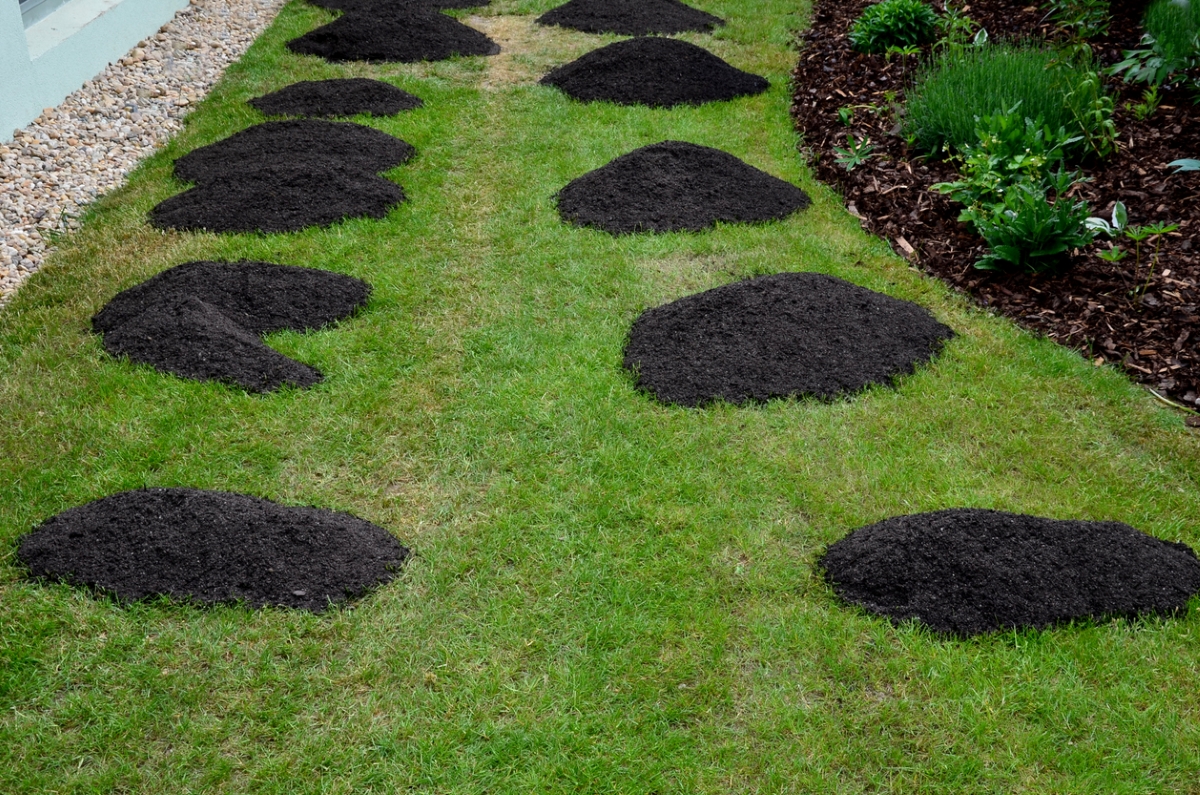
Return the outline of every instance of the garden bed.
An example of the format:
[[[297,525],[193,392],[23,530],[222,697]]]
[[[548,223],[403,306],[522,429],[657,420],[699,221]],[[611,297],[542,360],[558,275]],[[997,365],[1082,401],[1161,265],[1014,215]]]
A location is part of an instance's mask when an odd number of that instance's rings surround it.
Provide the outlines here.
[[[1162,88],[1160,107],[1140,121],[1129,107],[1141,100],[1144,87],[1108,77],[1105,83],[1116,104],[1113,119],[1119,131],[1119,150],[1104,161],[1084,164],[1087,182],[1075,187],[1074,195],[1087,201],[1092,214],[1107,218],[1118,200],[1128,207],[1130,224],[1178,223],[1178,230],[1162,237],[1159,264],[1151,273],[1146,249],[1135,274],[1134,255],[1114,264],[1095,256],[1109,246],[1105,237],[1073,253],[1068,267],[1056,275],[1012,275],[980,270],[973,265],[986,251],[981,239],[956,219],[962,207],[929,187],[956,178],[954,163],[925,157],[911,148],[897,129],[905,82],[918,65],[918,56],[885,56],[854,52],[846,33],[869,1],[817,1],[811,28],[802,35],[800,58],[794,74],[793,117],[818,178],[841,189],[850,212],[861,218],[864,228],[889,240],[906,258],[983,304],[1064,345],[1075,348],[1097,363],[1119,364],[1136,380],[1190,407],[1200,402],[1200,173],[1175,173],[1166,164],[1175,159],[1200,157],[1200,108],[1184,88]],[[1003,0],[979,0],[964,9],[993,38],[1062,38],[1039,5],[1019,7]],[[1123,7],[1114,3],[1109,33],[1090,42],[1099,64],[1108,68],[1139,42],[1142,2]],[[835,147],[846,148],[848,132],[858,141],[868,136],[875,148],[869,158],[849,172],[838,163]],[[844,124],[838,109],[855,107],[850,124]]]

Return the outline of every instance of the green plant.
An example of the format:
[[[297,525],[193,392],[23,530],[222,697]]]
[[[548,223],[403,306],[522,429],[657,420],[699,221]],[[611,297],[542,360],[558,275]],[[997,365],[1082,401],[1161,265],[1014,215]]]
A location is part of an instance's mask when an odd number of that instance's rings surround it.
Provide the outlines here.
[[[1100,78],[1088,56],[1026,45],[996,44],[945,51],[919,71],[908,94],[905,126],[920,148],[933,153],[947,148],[959,151],[976,140],[977,120],[1019,107],[1026,118],[1041,118],[1048,128],[1067,130],[1071,136],[1081,136],[1081,147],[1103,154],[1110,150],[1117,131],[1111,122],[1112,102],[1104,93]]]
[[[1161,101],[1158,92],[1158,84],[1151,84],[1148,88],[1144,90],[1141,102],[1135,103],[1130,102],[1126,103],[1126,108],[1137,120],[1143,120],[1151,116],[1158,107]]]
[[[837,155],[836,162],[849,172],[869,158],[876,147],[870,141],[869,135],[856,142],[852,134],[847,133],[848,148],[833,147]]]
[[[881,0],[883,1],[867,7],[852,26],[849,35],[853,48],[862,52],[881,53],[892,47],[906,48],[933,42],[937,35],[938,17],[932,8],[920,0]]]
[[[955,9],[948,0],[944,7],[944,13],[939,17],[938,24],[940,36],[935,45],[935,49],[940,50],[952,49],[965,47],[974,39],[979,43],[978,39],[981,35],[986,42],[986,31],[963,10]]]
[[[855,106],[843,106],[838,109],[838,115],[840,123],[844,126],[850,126],[853,121],[855,110]]]
[[[1141,41],[1142,48],[1124,51],[1124,60],[1111,67],[1110,73],[1121,77],[1126,82],[1143,82],[1158,86],[1170,78],[1200,64],[1200,3],[1187,0],[1157,0],[1147,8],[1143,18],[1144,34]],[[1200,88],[1196,79],[1187,80],[1193,87]]]
[[[1129,225],[1127,210],[1125,204],[1119,201],[1114,204],[1111,221],[1098,217],[1090,217],[1085,220],[1084,224],[1098,234],[1104,234],[1111,238],[1125,237],[1134,243],[1135,250],[1134,279],[1137,280],[1141,269],[1142,242],[1152,238],[1156,244],[1148,261],[1149,267],[1146,277],[1140,287],[1132,291],[1140,300],[1152,281],[1158,260],[1162,235],[1178,230],[1178,225],[1162,222],[1140,226]],[[1113,243],[1107,252],[1098,253],[1099,258],[1112,262],[1120,262],[1128,253]]]
[[[1177,167],[1174,173],[1178,173],[1188,171],[1200,171],[1200,160],[1194,159],[1179,159],[1168,163],[1168,167]]]
[[[1080,138],[1068,136],[1064,128],[1053,130],[1045,125],[1041,119],[1023,118],[1017,113],[1019,106],[1002,113],[980,119],[976,132],[976,142],[965,147],[961,155],[956,155],[952,158],[959,161],[963,179],[952,182],[934,184],[931,189],[951,196],[969,209],[1002,203],[1007,190],[1017,183],[1027,183],[1046,189],[1050,183],[1052,169],[1057,166],[1062,170],[1065,149]]]
[[[1039,186],[1026,182],[1017,183],[1006,193],[1002,204],[965,211],[964,215],[988,245],[989,252],[974,264],[979,269],[1041,273],[1059,270],[1072,250],[1086,245],[1094,239],[1096,232],[1084,223],[1087,216],[1087,203],[1067,199],[1063,195],[1073,182],[1071,175],[1060,172],[1053,186],[1056,197],[1052,202]]]
[[[1058,27],[1081,39],[1093,38],[1107,33],[1111,19],[1110,8],[1110,0],[1049,0],[1044,7],[1050,11],[1050,16]]]

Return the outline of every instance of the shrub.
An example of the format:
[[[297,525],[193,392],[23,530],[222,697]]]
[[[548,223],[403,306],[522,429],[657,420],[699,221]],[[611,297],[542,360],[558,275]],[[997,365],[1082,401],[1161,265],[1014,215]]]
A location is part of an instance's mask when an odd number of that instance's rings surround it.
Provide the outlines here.
[[[852,26],[849,37],[855,50],[872,53],[881,53],[892,47],[901,48],[930,43],[937,37],[938,17],[932,8],[920,0],[884,0],[866,8]]]
[[[976,263],[976,268],[1041,272],[1059,268],[1071,250],[1086,244],[1097,234],[1087,223],[1087,204],[1067,200],[1062,196],[1082,177],[1076,172],[1068,172],[1063,166],[1063,149],[1077,139],[1067,137],[1065,130],[1052,131],[1039,120],[1024,119],[1012,112],[981,118],[976,143],[967,145],[961,158],[963,178],[955,182],[934,184],[933,189],[950,195],[965,206],[958,220],[969,222],[988,244],[989,253]]]
[[[1109,152],[1117,131],[1111,122],[1112,100],[1104,94],[1101,81],[1088,55],[1075,55],[1027,45],[999,44],[948,50],[922,68],[907,95],[906,130],[920,148],[933,152],[948,148],[958,151],[975,142],[978,119],[1018,109],[1025,118],[1038,119],[1051,130],[1063,129],[1103,156]]]

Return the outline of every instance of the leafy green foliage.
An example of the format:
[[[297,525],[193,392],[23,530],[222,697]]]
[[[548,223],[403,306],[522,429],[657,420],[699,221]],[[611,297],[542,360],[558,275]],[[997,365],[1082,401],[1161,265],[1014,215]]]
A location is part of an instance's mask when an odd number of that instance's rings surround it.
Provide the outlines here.
[[[857,142],[849,132],[847,138],[848,148],[833,147],[837,155],[836,162],[849,172],[869,159],[875,148],[874,144],[870,144],[870,137],[865,137]]]
[[[1146,31],[1141,40],[1142,48],[1125,51],[1123,60],[1111,68],[1111,74],[1122,76],[1126,82],[1140,82],[1159,85],[1188,70],[1200,65],[1200,3],[1187,0],[1156,0],[1148,8],[1142,22]],[[1189,79],[1193,87],[1200,88],[1196,79]]]
[[[1002,204],[963,212],[965,219],[969,220],[988,245],[990,252],[974,264],[977,268],[991,270],[1007,270],[1036,273],[1058,270],[1065,261],[1071,250],[1089,244],[1095,236],[1095,231],[1084,224],[1088,209],[1085,202],[1066,199],[1061,195],[1072,183],[1071,175],[1060,172],[1057,184],[1059,196],[1052,202],[1036,184],[1025,182],[1017,183],[1006,193]]]
[[[1022,123],[1015,107],[1006,113],[989,116],[980,120],[976,142],[965,147],[961,155],[953,158],[960,161],[963,179],[954,182],[934,184],[933,189],[946,194],[970,208],[1003,202],[1004,196],[1013,185],[1023,182],[1046,187],[1054,165],[1062,169],[1065,147],[1079,140],[1079,136],[1069,137],[1063,127],[1055,131],[1047,127],[1039,116],[1037,120],[1025,118]]]
[[[1057,26],[1082,39],[1087,39],[1106,34],[1111,21],[1110,0],[1049,0],[1045,6],[1050,12],[1051,17]]]
[[[1168,167],[1176,167],[1175,173],[1190,171],[1200,171],[1200,160],[1194,159],[1179,159],[1168,163]]]
[[[849,34],[853,47],[861,52],[882,53],[891,48],[907,48],[933,42],[937,36],[938,16],[930,6],[920,0],[885,0],[867,7],[853,25]]]
[[[1112,101],[1105,93],[1089,55],[1023,45],[995,44],[946,50],[918,73],[908,95],[906,130],[920,148],[933,153],[946,148],[961,151],[976,140],[977,119],[1006,112],[1018,106],[1026,118],[1041,118],[1050,129],[1064,129],[1101,156],[1110,152],[1117,133],[1111,121]]]

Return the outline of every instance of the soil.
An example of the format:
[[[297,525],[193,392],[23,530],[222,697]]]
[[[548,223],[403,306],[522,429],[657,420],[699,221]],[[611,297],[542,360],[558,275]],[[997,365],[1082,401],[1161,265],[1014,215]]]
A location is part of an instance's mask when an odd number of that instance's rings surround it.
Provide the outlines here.
[[[595,34],[610,33],[635,36],[659,34],[667,35],[690,31],[709,32],[718,26],[724,24],[724,20],[675,0],[570,0],[538,18],[537,24],[563,27]]]
[[[221,177],[163,201],[151,211],[150,221],[156,228],[219,233],[290,233],[314,226],[326,226],[353,217],[385,218],[392,208],[404,202],[406,197],[401,187],[385,179],[353,169],[332,167],[315,171],[303,166],[269,165],[238,175]]]
[[[810,198],[796,186],[756,169],[724,151],[679,141],[664,141],[620,156],[604,166],[570,182],[557,195],[558,210],[563,219],[577,225],[596,227],[615,235],[639,232],[699,231],[715,225],[718,221],[743,223],[777,220],[810,206]]]
[[[34,577],[92,588],[128,602],[163,596],[199,604],[241,603],[252,608],[281,606],[318,612],[361,595],[391,580],[411,553],[384,529],[348,514],[310,507],[289,507],[247,495],[182,488],[154,488],[120,493],[68,510],[51,518],[20,540],[17,555]]]
[[[665,403],[696,407],[720,399],[734,404],[778,398],[811,396],[828,399],[857,392],[872,384],[889,384],[933,357],[954,333],[918,305],[880,294],[830,276],[811,273],[784,273],[754,278],[687,297],[645,312],[634,322],[624,354],[624,366],[635,374],[637,386]]]
[[[573,98],[583,101],[606,101],[624,105],[644,105],[654,107],[670,107],[682,104],[697,105],[763,93],[770,86],[764,77],[739,70],[701,47],[680,40],[658,37],[639,37],[602,47],[554,70],[541,79],[540,84],[555,86]]]
[[[307,0],[310,4],[331,10],[349,11],[385,14],[396,10],[415,6],[430,9],[462,9],[489,6],[491,0]]]
[[[420,6],[401,6],[385,11],[350,11],[332,22],[286,43],[288,48],[295,53],[316,55],[333,62],[357,61],[410,63],[443,60],[458,56],[488,56],[500,53],[500,47],[484,34],[447,15]]]
[[[840,598],[898,623],[913,618],[942,633],[966,636],[1011,629],[1042,628],[1074,620],[1173,614],[1186,608],[1189,598],[1200,591],[1200,561],[1187,545],[1162,541],[1122,523],[1058,520],[978,509],[955,509],[891,518],[858,530],[829,547],[820,562],[832,587]]]
[[[268,116],[328,117],[347,116],[366,113],[375,116],[387,116],[423,107],[421,99],[386,82],[363,78],[347,78],[316,81],[302,81],[266,95],[249,100],[249,104]]]
[[[242,174],[265,165],[284,165],[322,171],[334,166],[375,174],[408,161],[415,155],[415,148],[402,140],[367,126],[352,123],[305,119],[301,120],[270,121],[253,126],[217,142],[194,150],[175,161],[174,174],[182,181],[199,183]]]
[[[315,269],[246,261],[235,263],[201,261],[181,264],[115,296],[92,320],[93,330],[102,336],[105,349],[114,356],[122,356],[188,379],[223,381],[253,392],[271,391],[286,385],[306,388],[323,380],[320,371],[277,353],[262,342],[260,336],[285,329],[302,332],[327,326],[356,312],[366,303],[371,288],[359,279]]]
[[[1162,104],[1150,117],[1139,121],[1129,106],[1141,101],[1143,85],[1128,86],[1113,77],[1105,80],[1117,106],[1113,118],[1120,132],[1120,151],[1103,161],[1083,164],[1088,181],[1073,194],[1088,202],[1092,214],[1107,218],[1118,199],[1126,204],[1132,224],[1179,223],[1179,230],[1162,238],[1158,264],[1150,266],[1152,251],[1144,251],[1137,265],[1129,241],[1121,241],[1131,256],[1115,265],[1095,256],[1109,247],[1106,238],[1072,255],[1067,270],[1055,275],[1009,275],[980,271],[972,266],[985,252],[982,241],[956,219],[961,207],[928,189],[931,184],[957,178],[952,164],[912,152],[896,132],[906,79],[919,61],[852,52],[845,34],[868,0],[817,0],[813,25],[802,37],[792,113],[818,177],[843,191],[850,211],[862,218],[863,227],[888,239],[913,262],[984,305],[1047,337],[1080,351],[1092,361],[1120,366],[1134,379],[1188,406],[1200,405],[1200,173],[1175,173],[1165,165],[1175,159],[1200,157],[1200,108],[1182,86],[1161,89]],[[1037,3],[1024,6],[1003,0],[975,0],[967,12],[995,37],[1059,37]],[[1138,43],[1143,2],[1114,5],[1110,33],[1092,42],[1099,63],[1108,67]],[[845,148],[847,132],[859,139],[868,136],[877,149],[868,161],[848,172],[835,162],[834,146]],[[838,120],[838,108],[858,105],[850,127]]]
[[[406,199],[401,187],[375,174],[409,160],[416,152],[408,143],[366,126],[349,123],[309,120],[265,122],[187,154],[174,163],[177,178],[198,183],[197,187],[159,203],[150,213],[150,223],[159,228],[227,233],[248,232],[279,233],[298,231],[311,226],[326,226],[351,217],[381,218]]]

